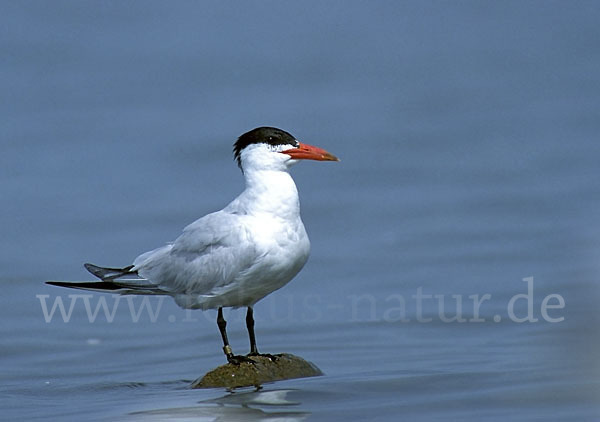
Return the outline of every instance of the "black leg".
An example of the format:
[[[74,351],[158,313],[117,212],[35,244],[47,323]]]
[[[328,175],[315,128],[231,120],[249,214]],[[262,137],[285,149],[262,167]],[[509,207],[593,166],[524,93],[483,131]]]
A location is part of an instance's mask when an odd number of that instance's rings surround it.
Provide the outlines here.
[[[273,361],[274,361],[278,358],[276,356],[269,354],[263,354],[259,353],[257,348],[256,343],[254,328],[253,308],[248,306],[247,311],[246,320],[246,324],[249,336],[250,342],[250,352],[247,356],[263,356],[267,357]]]
[[[226,330],[227,323],[223,316],[222,306],[218,308],[217,322],[223,342],[224,346],[223,345],[223,350],[226,355],[228,359],[233,357],[233,353],[229,343],[227,335]]]
[[[253,309],[252,307],[248,307],[246,317],[246,324],[249,335],[250,343],[250,355],[258,355],[259,353],[256,344],[254,328]]]
[[[244,356],[237,356],[233,354],[232,349],[229,343],[226,331],[226,327],[227,323],[223,316],[222,306],[218,308],[217,322],[222,338],[224,346],[223,345],[223,350],[227,358],[228,362],[233,364],[238,365],[242,362],[256,363],[251,359]]]

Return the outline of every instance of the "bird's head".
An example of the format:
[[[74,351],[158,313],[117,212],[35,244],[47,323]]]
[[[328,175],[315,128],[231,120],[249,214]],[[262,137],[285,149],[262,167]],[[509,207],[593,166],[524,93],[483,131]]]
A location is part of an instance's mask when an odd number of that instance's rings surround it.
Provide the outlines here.
[[[287,132],[273,127],[258,127],[240,136],[234,145],[233,152],[238,165],[243,170],[251,167],[262,170],[285,170],[295,163],[299,160],[306,159],[321,161],[339,161],[338,158],[323,149],[300,142]]]

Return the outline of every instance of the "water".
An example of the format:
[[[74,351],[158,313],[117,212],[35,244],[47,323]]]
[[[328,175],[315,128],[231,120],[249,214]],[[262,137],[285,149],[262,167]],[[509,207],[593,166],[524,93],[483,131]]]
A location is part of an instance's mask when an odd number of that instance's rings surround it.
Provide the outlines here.
[[[600,111],[600,8],[596,2],[376,2],[260,2],[245,4],[130,2],[2,2],[2,78],[0,180],[0,240],[2,418],[8,420],[339,420],[597,420],[600,416],[600,376],[597,304],[600,249],[599,208]],[[174,239],[185,224],[224,205],[244,187],[230,154],[232,141],[242,132],[262,124],[276,125],[341,157],[342,163],[303,163],[292,170],[301,194],[304,221],[313,244],[309,264],[293,282],[255,307],[259,348],[269,352],[291,352],[318,364],[326,376],[265,385],[261,391],[189,390],[188,383],[223,362],[214,312],[184,312],[170,300],[146,302],[155,313],[149,315],[140,298],[118,300],[109,295],[69,297],[70,292],[41,284],[46,279],[90,279],[80,264],[127,265],[139,253]],[[248,349],[242,310],[227,312],[234,351]],[[58,310],[46,323],[42,303],[50,309],[58,296],[72,313],[65,323]],[[108,307],[92,318],[103,297]]]

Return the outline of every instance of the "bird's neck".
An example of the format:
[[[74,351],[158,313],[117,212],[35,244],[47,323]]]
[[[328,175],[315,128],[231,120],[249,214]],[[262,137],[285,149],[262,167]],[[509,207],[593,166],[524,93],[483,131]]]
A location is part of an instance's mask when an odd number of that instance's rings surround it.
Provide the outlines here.
[[[243,204],[244,211],[248,213],[258,214],[263,213],[287,219],[293,218],[299,216],[300,211],[298,194],[296,186],[291,176],[287,171],[274,170],[255,170],[245,171],[246,188],[239,198],[239,204]]]

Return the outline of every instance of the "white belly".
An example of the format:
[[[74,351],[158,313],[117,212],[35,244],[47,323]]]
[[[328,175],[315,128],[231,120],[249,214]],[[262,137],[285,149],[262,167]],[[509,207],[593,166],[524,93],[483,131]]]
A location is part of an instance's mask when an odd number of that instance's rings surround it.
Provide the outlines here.
[[[222,307],[240,307],[251,306],[270,293],[284,286],[300,271],[308,259],[310,248],[310,242],[300,218],[292,224],[272,218],[260,218],[250,215],[246,224],[248,239],[256,249],[256,258],[253,265],[238,274],[230,284],[209,295],[204,294],[181,297],[174,296],[179,306],[206,309]]]

